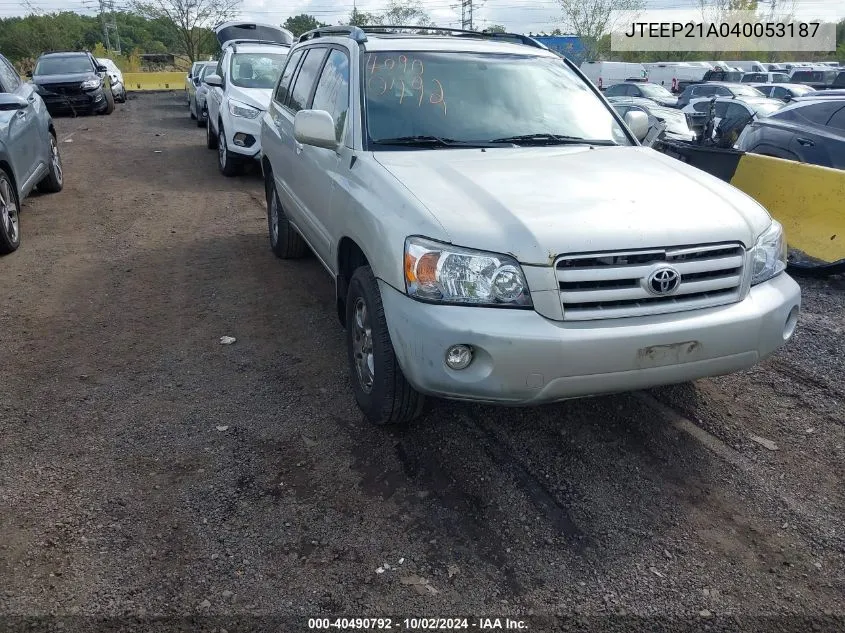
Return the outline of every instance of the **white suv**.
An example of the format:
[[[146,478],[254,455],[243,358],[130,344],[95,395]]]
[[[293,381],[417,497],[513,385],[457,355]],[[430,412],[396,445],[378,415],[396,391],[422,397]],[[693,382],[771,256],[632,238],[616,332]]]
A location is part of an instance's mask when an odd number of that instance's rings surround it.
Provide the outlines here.
[[[419,413],[424,395],[520,406],[679,382],[748,368],[786,344],[794,332],[800,308],[800,287],[786,273],[786,243],[781,225],[756,201],[720,179],[638,143],[648,132],[648,118],[641,111],[619,116],[575,65],[525,36],[461,32],[412,36],[354,27],[329,27],[304,34],[292,49],[261,127],[270,245],[279,258],[301,257],[309,248],[335,279],[338,316],[347,329],[346,345],[353,390],[360,409],[375,423],[404,422]]]
[[[214,29],[222,49],[216,72],[205,77],[204,81],[209,87],[207,102],[208,119],[206,140],[208,149],[217,149],[220,172],[227,176],[238,175],[245,161],[261,159],[260,117],[269,105],[272,90],[280,74],[293,39],[291,31],[267,24],[228,22]]]

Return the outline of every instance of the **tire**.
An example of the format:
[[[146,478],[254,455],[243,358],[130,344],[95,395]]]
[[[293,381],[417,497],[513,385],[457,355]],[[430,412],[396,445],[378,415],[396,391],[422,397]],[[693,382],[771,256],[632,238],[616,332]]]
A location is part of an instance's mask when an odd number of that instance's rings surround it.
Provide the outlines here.
[[[50,132],[50,159],[48,175],[44,177],[38,185],[39,191],[46,193],[57,193],[61,191],[63,187],[63,168],[56,138],[54,134]]]
[[[204,117],[196,117],[196,123],[197,127],[201,128],[203,127],[207,127],[207,123]]]
[[[7,172],[0,168],[0,205],[0,255],[14,252],[20,245],[20,233],[19,214],[20,206],[16,188]]]
[[[229,152],[226,141],[224,128],[220,124],[217,137],[218,159],[218,166],[221,173],[227,177],[235,177],[241,173],[242,164],[240,160]]]
[[[212,150],[217,149],[217,137],[209,120],[206,125],[206,145],[208,149]]]
[[[268,230],[270,241],[271,249],[276,256],[282,259],[293,259],[300,258],[306,255],[308,251],[308,245],[301,236],[293,227],[287,219],[281,206],[273,178],[272,172],[268,170],[265,179],[265,193],[267,204]]]
[[[346,304],[347,353],[354,393],[358,406],[370,422],[376,425],[394,425],[405,424],[421,415],[424,403],[424,396],[418,392],[408,383],[397,361],[388,330],[378,285],[370,266],[361,266],[354,272],[349,285]]]
[[[106,105],[105,109],[101,111],[101,114],[108,115],[112,114],[114,112],[115,106],[114,96],[110,88],[108,90],[104,90],[106,101]]]
[[[189,96],[189,111],[190,119],[194,120],[198,118],[197,117],[195,113],[195,102],[192,97],[191,99]]]

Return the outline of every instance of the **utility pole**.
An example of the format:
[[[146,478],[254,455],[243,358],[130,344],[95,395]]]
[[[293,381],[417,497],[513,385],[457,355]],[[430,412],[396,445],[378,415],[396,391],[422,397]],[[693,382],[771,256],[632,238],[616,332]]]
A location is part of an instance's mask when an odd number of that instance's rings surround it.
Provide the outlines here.
[[[484,4],[485,0],[460,0],[461,18],[461,28],[467,30],[474,30],[474,8],[480,8],[482,4]]]
[[[120,40],[119,33],[115,17],[114,0],[99,0],[100,10],[100,15],[102,23],[106,49],[117,54],[121,54]],[[112,44],[110,33],[114,33],[114,47]]]

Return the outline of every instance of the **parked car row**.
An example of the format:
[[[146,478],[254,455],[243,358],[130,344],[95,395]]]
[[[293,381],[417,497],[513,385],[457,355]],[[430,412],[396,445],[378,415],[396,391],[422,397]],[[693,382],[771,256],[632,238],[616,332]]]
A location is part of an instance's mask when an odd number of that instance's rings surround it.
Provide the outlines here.
[[[646,82],[660,86],[676,94],[682,93],[689,85],[706,82],[781,84],[798,84],[807,85],[819,90],[845,86],[845,69],[835,64],[806,64],[802,63],[778,64],[763,64],[759,62],[712,62],[664,62],[644,63],[588,61],[581,64],[581,69],[599,89],[603,90],[622,82]]]
[[[35,84],[22,80],[15,68],[4,56],[0,55],[0,255],[6,255],[18,249],[21,243],[20,211],[22,201],[35,189],[45,193],[55,193],[62,189],[64,175],[55,128],[49,111]]]
[[[677,98],[661,86],[647,82],[625,81],[608,87],[603,93],[621,114],[636,109],[648,114],[650,128],[664,125],[663,138],[675,141],[701,140],[747,151],[829,167],[845,168],[845,130],[842,125],[845,114],[845,90],[838,89],[819,90],[800,84],[770,84],[712,81],[691,83]],[[673,108],[682,112],[686,120],[670,114]]]
[[[347,359],[354,397],[366,417],[375,424],[404,423],[419,415],[426,395],[489,403],[526,405],[665,384],[744,369],[772,353],[791,338],[800,307],[800,289],[785,273],[786,250],[782,227],[758,203],[717,178],[637,144],[648,135],[650,115],[683,120],[683,113],[636,96],[620,96],[613,108],[577,66],[526,36],[428,29],[424,36],[384,27],[320,27],[292,41],[280,32],[252,37],[277,43],[225,42],[236,35],[217,29],[223,52],[215,73],[209,76],[207,145],[217,147],[220,170],[231,176],[230,161],[259,159],[264,178],[270,248],[279,258],[298,258],[312,252],[335,280],[337,315],[346,332]],[[689,206],[679,215],[675,201],[683,197]],[[666,194],[658,200],[650,193],[657,187]]]

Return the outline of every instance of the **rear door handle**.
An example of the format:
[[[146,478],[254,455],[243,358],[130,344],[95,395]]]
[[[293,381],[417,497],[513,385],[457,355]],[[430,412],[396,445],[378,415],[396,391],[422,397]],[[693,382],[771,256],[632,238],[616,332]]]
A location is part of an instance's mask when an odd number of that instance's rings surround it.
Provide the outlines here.
[[[813,147],[815,144],[812,140],[804,138],[796,138],[797,142],[801,145],[807,147]]]

